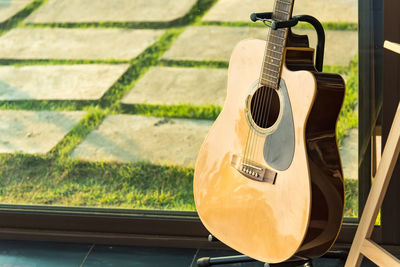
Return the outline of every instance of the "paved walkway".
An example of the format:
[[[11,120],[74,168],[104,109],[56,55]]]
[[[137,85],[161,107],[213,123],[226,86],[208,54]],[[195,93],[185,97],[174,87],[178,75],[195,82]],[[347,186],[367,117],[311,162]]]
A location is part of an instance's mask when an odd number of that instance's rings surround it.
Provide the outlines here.
[[[167,52],[163,56],[164,59],[180,60],[191,60],[202,61],[206,60],[229,61],[230,56],[234,47],[240,40],[247,39],[257,39],[266,40],[268,32],[265,28],[232,27],[210,26],[201,26],[199,27],[190,27],[182,34],[178,38]],[[325,60],[325,65],[348,65],[358,51],[358,36],[357,32],[349,31],[330,31],[326,31]],[[312,30],[294,30],[295,34],[308,35],[310,40],[310,46],[316,48],[317,36]],[[337,40],[346,40],[344,43]]]
[[[32,2],[31,0],[4,0],[0,1],[0,23],[5,21],[9,19],[20,11]]]
[[[19,59],[123,59],[127,60],[135,58],[141,53],[150,45],[157,41],[164,32],[163,30],[146,30],[114,29],[96,29],[92,28],[84,29],[46,28],[18,28],[8,32],[0,38],[0,58]]]
[[[66,65],[24,66],[0,66],[0,100],[29,100],[33,99],[38,100],[93,100],[100,99],[104,94],[118,79],[127,69],[130,65],[124,64],[109,65],[105,64],[92,64],[90,65],[84,64],[82,65]]]
[[[86,113],[77,111],[69,112],[41,111],[24,111],[2,110],[0,113],[0,153],[8,153],[19,152],[31,154],[44,154],[48,152],[75,126],[84,115]]]
[[[358,17],[357,0],[337,0],[333,1],[321,0],[295,0],[293,15],[307,14],[314,16],[322,22],[347,22],[358,23]],[[249,15],[254,12],[263,12],[272,11],[274,6],[275,0],[219,0],[217,4],[204,16],[203,21],[221,21],[225,22],[236,21],[249,21]]]
[[[193,6],[197,0],[175,0],[171,1],[159,0],[67,0],[50,0],[47,4],[43,6],[27,18],[25,22],[32,23],[59,23],[68,22],[72,23],[85,22],[141,22],[145,21],[158,22],[168,22],[183,17]]]
[[[0,153],[20,152],[46,154],[74,127],[80,124],[85,112],[69,110],[68,101],[92,100],[94,104],[107,103],[101,108],[106,109],[121,103],[132,106],[139,104],[144,106],[161,105],[167,106],[186,105],[195,108],[210,105],[218,107],[223,106],[226,90],[227,69],[207,66],[209,62],[229,61],[230,53],[237,42],[245,38],[256,38],[265,39],[267,33],[265,28],[198,25],[189,24],[160,58],[171,66],[162,66],[158,61],[152,62],[149,54],[138,64],[137,58],[152,45],[160,43],[161,37],[170,32],[166,29],[147,28],[145,22],[172,22],[187,15],[196,3],[196,0],[176,0],[172,1],[158,0],[49,0],[36,9],[20,23],[0,37],[0,83],[0,101],[11,101],[16,109],[0,110]],[[106,161],[129,162],[142,160],[160,164],[194,165],[200,145],[213,121],[196,118],[189,119],[163,118],[128,114],[112,114],[107,117],[72,150],[71,158],[92,161]],[[251,12],[269,10],[273,0],[219,0],[199,21],[232,22],[247,21]],[[311,13],[326,22],[357,22],[357,5],[355,0],[342,0],[327,4],[324,0],[296,0],[295,13]],[[346,66],[357,52],[357,32],[327,30],[326,64]],[[14,0],[0,2],[0,21],[7,20],[25,8],[32,1]],[[66,111],[55,102],[55,110],[43,111],[25,110],[24,101],[42,101],[63,100],[67,105]],[[143,22],[141,29],[125,28],[124,22]],[[122,96],[119,91],[125,86],[130,86]],[[58,27],[53,23],[73,23]],[[103,101],[104,95],[115,103]],[[310,34],[309,30],[298,30],[303,34]],[[315,36],[311,35],[311,43],[315,45]],[[118,82],[117,90],[109,91]],[[90,29],[84,23],[94,23]],[[112,61],[125,62],[117,65]],[[9,65],[17,60],[18,65]],[[183,115],[191,118],[192,113]],[[129,66],[135,67],[128,71]]]
[[[151,104],[174,105],[182,104],[199,105],[208,105],[223,106],[225,100],[227,79],[227,71],[223,69],[189,68],[165,67],[152,67],[146,74],[132,89],[123,99],[121,103],[128,104]]]
[[[161,164],[170,164],[190,166],[194,167],[195,161],[199,150],[204,138],[211,127],[212,122],[204,120],[176,119],[159,118],[133,115],[113,115],[106,118],[99,128],[89,134],[85,141],[78,146],[72,153],[72,158],[82,159],[92,161],[115,161],[130,162],[144,159],[151,162]]]

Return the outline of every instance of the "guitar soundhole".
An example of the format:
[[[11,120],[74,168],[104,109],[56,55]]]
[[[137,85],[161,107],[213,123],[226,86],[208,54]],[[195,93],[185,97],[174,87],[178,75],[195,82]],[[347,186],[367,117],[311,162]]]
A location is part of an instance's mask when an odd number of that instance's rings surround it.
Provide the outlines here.
[[[261,128],[265,129],[270,127],[277,121],[280,111],[280,102],[278,94],[276,90],[269,87],[263,86],[256,90],[256,91],[252,97],[251,101],[250,110],[252,118],[255,124]]]

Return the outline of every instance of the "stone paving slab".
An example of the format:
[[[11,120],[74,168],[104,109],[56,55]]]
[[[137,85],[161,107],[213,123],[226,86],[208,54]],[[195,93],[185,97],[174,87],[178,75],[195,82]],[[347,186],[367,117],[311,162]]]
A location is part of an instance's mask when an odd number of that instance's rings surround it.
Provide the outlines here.
[[[69,22],[73,23],[86,22],[116,22],[149,21],[158,21],[167,22],[184,16],[193,6],[197,0],[175,0],[171,1],[159,0],[66,0],[51,0],[41,7],[27,18],[25,22],[34,23],[60,23]]]
[[[337,65],[346,66],[352,61],[358,52],[358,32],[354,31],[336,31],[330,30],[325,32],[325,50],[324,65]],[[312,30],[302,30],[296,29],[292,31],[297,34],[304,34],[309,36],[310,44],[311,47],[315,48],[317,43],[317,34]]]
[[[81,111],[67,112],[43,111],[26,111],[2,110],[0,113],[0,153],[8,153],[19,152],[31,154],[44,154],[48,152],[75,126],[84,115],[86,113]]]
[[[299,15],[306,14],[314,16],[319,20],[323,22],[345,22],[358,23],[358,0],[337,0],[333,1],[321,0],[296,0],[295,2],[293,15]],[[231,21],[235,22],[240,21],[250,22],[249,15],[254,12],[265,12],[272,11],[274,6],[275,0],[219,0],[217,4],[203,17],[203,21],[222,21],[224,22]]]
[[[358,129],[350,129],[347,136],[343,140],[342,145],[340,148],[340,153],[342,164],[343,169],[344,177],[348,179],[358,179]]]
[[[144,103],[149,104],[163,104],[170,105],[183,104],[204,105],[211,104],[219,106],[223,106],[226,95],[227,73],[226,69],[186,68],[161,67],[152,67],[146,74],[123,99],[121,103],[128,104]]]
[[[147,47],[157,41],[164,32],[163,30],[145,30],[115,29],[97,29],[93,28],[83,29],[49,28],[17,28],[8,32],[0,38],[0,58],[19,59],[123,59],[128,60],[134,58],[144,51]]]
[[[90,133],[87,137],[72,153],[73,158],[91,161],[111,161],[124,162],[147,161],[160,164],[169,164],[189,166],[194,166],[200,147],[212,124],[212,121],[202,120],[178,119],[169,119],[132,115],[113,115],[106,118],[98,128]]]
[[[105,92],[109,89],[128,68],[129,64],[108,65],[102,64],[94,65],[69,65],[25,66],[21,67],[9,66],[0,66],[0,100],[26,100],[30,99],[41,100],[95,100],[101,98]]]
[[[1,0],[0,3],[0,23],[5,21],[10,18],[16,14],[24,8],[30,3],[33,1],[29,0]]]
[[[259,39],[266,40],[267,36],[267,30],[263,28],[237,27],[213,26],[195,26],[189,28],[181,34],[167,52],[163,56],[164,59],[179,60],[194,60],[199,61],[206,60],[229,61],[233,49],[237,43],[244,39]],[[348,65],[358,51],[358,36],[357,32],[349,31],[326,31],[325,65]],[[316,34],[311,30],[293,30],[298,34],[305,34],[309,35],[311,47],[315,47],[317,38]]]

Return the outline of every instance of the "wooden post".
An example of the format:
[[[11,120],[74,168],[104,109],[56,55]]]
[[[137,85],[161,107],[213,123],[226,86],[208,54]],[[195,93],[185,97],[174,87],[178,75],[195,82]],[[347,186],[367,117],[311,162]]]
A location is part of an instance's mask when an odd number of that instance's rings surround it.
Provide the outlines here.
[[[400,105],[399,103],[392,125],[379,165],[375,177],[374,182],[372,186],[352,245],[346,262],[345,267],[360,266],[363,256],[365,256],[378,265],[391,267],[396,266],[400,266],[400,261],[370,239],[378,212],[381,207],[388,186],[400,151]],[[386,41],[384,47],[400,54],[400,45]]]

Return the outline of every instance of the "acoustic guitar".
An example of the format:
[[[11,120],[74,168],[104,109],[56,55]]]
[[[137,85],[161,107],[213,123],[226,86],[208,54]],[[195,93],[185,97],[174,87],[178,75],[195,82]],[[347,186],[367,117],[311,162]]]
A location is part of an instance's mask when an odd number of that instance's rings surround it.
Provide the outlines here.
[[[202,146],[195,166],[194,183],[194,196],[198,213],[204,225],[216,238],[238,251],[262,262],[275,263],[284,261],[294,256],[312,258],[323,255],[332,245],[336,239],[342,223],[344,204],[344,189],[342,168],[336,140],[336,122],[344,99],[345,83],[339,75],[317,72],[314,63],[314,49],[309,48],[307,36],[295,35],[288,28],[270,31],[267,41],[257,40],[244,40],[235,47],[229,63],[227,97],[222,111],[212,127]],[[285,21],[291,18],[294,0],[276,0],[272,19]]]

